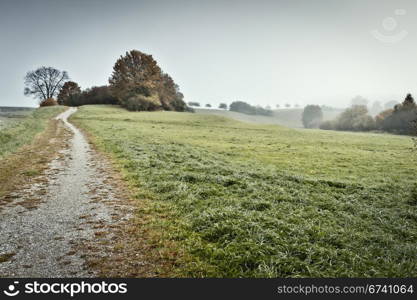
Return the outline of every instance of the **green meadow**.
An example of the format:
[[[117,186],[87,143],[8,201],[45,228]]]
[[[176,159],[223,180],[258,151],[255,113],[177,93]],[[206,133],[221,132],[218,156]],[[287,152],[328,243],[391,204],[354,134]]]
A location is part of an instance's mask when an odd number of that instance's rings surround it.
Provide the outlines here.
[[[417,157],[410,137],[371,133],[353,133],[285,128],[275,125],[259,125],[246,123],[214,115],[168,112],[129,112],[116,106],[82,106],[71,120],[88,132],[99,149],[111,155],[122,170],[135,193],[138,204],[146,200],[147,207],[138,209],[136,218],[155,215],[145,226],[159,234],[161,241],[154,245],[162,252],[166,241],[173,241],[181,254],[171,266],[177,276],[211,277],[417,277],[417,191],[416,187]]]
[[[57,107],[51,107],[39,108],[35,110],[30,110],[18,111],[10,113],[4,113],[5,117],[1,119],[3,126],[0,126],[0,159],[8,155],[17,151],[20,147],[32,143],[35,136],[45,130],[50,119],[66,109],[65,108],[56,106]]]

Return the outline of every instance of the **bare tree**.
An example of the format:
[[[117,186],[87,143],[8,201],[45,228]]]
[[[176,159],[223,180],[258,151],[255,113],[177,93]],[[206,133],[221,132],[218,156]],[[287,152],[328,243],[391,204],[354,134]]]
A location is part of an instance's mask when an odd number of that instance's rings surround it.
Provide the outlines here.
[[[53,98],[57,95],[64,84],[69,78],[66,71],[60,71],[54,68],[50,67],[41,67],[34,71],[28,72],[25,77],[25,86],[24,94],[27,96],[33,96],[41,101],[49,98]]]

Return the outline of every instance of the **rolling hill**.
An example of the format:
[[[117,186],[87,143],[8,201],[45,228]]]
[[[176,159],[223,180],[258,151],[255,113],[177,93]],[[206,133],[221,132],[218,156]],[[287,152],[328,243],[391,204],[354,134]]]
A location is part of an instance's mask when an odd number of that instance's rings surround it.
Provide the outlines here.
[[[202,108],[204,109],[194,108],[195,112],[199,114],[212,115],[216,115],[220,116],[227,117],[240,121],[252,123],[265,124],[273,124],[280,125],[292,128],[302,128],[303,126],[301,120],[303,109],[299,108],[295,109],[283,109],[273,110],[273,116],[249,115],[237,112],[225,110],[215,109],[210,109]],[[336,118],[342,111],[342,109],[337,109],[333,110],[323,110],[323,120],[330,120]]]

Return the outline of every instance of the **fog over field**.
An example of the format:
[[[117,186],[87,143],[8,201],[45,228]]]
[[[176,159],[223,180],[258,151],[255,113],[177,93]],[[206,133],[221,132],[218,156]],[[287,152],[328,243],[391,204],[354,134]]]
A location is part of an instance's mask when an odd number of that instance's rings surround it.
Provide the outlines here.
[[[301,0],[293,1],[273,0],[248,1],[244,0],[220,1],[200,1],[180,0],[176,1],[98,0],[84,1],[44,0],[32,1],[0,1],[0,31],[1,41],[0,72],[1,106],[36,106],[37,101],[23,96],[22,81],[26,72],[43,65],[51,65],[69,72],[71,78],[79,83],[82,88],[106,84],[115,60],[128,49],[137,49],[152,54],[160,64],[178,83],[187,100],[215,104],[240,100],[256,105],[297,104],[324,104],[336,107],[345,107],[353,97],[359,94],[372,101],[402,100],[407,92],[416,92],[414,73],[417,67],[416,52],[417,2],[413,0],[390,1],[386,0],[313,1]]]
[[[292,109],[280,109],[274,110],[271,116],[254,115],[250,115],[237,112],[219,109],[201,109],[196,108],[195,111],[200,114],[216,115],[231,118],[239,121],[251,123],[264,124],[273,124],[296,128],[303,128],[302,117],[303,109],[298,108]],[[323,120],[325,121],[334,119],[340,114],[342,110],[336,110],[338,109],[330,111],[324,109],[323,116]]]

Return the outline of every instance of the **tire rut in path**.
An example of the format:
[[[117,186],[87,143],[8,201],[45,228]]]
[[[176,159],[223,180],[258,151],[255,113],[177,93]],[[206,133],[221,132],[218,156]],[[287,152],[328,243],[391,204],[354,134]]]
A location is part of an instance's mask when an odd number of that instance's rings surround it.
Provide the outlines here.
[[[46,173],[42,175],[46,177],[46,183],[34,183],[15,193],[16,201],[8,205],[0,214],[0,256],[10,258],[0,263],[0,277],[92,277],[96,274],[87,268],[83,254],[75,250],[77,245],[95,241],[98,227],[104,229],[113,223],[128,219],[131,211],[117,199],[118,192],[116,186],[111,186],[106,178],[105,170],[107,166],[104,161],[98,158],[81,132],[66,119],[78,109],[72,107],[57,117],[72,133],[69,143],[70,148],[61,150],[61,158],[56,158],[50,163]],[[27,201],[41,190],[42,200],[35,208],[28,209],[18,203]],[[106,252],[98,255],[106,255]]]

